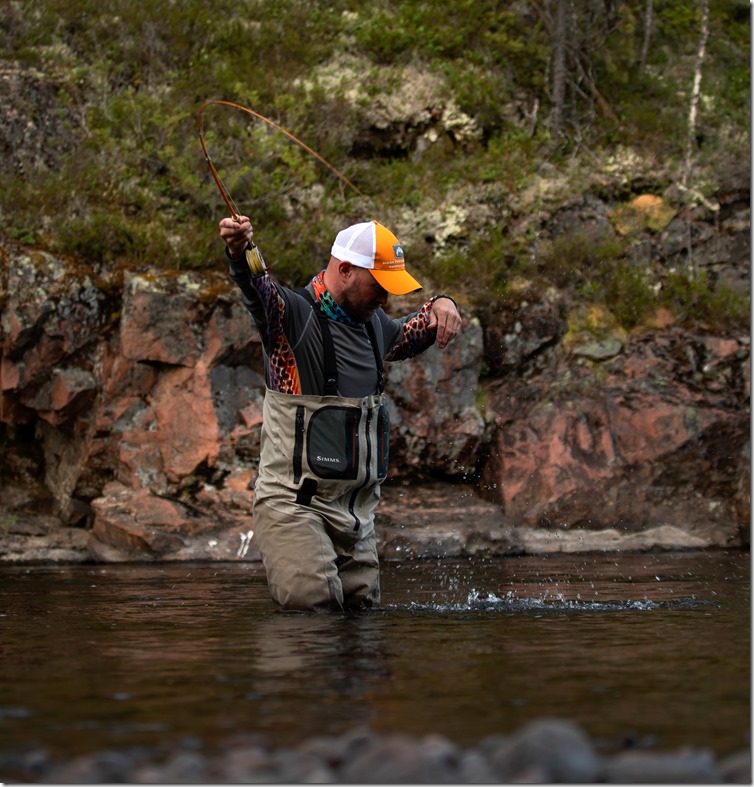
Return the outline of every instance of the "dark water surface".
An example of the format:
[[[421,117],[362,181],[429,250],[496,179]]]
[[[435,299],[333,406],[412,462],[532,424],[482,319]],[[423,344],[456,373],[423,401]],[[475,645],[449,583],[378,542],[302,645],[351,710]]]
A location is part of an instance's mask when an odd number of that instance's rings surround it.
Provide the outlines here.
[[[685,744],[708,747],[721,757],[750,745],[750,566],[749,553],[713,551],[651,554],[570,555],[383,564],[383,608],[358,615],[314,615],[279,612],[269,599],[262,570],[254,564],[157,564],[0,567],[0,752],[43,748],[56,757],[140,744],[163,746],[194,740],[209,746],[238,733],[262,732],[277,746],[291,746],[312,735],[337,735],[362,724],[381,732],[438,733],[467,748],[491,734],[513,732],[531,719],[555,715],[576,721],[607,751],[626,742],[668,750]]]

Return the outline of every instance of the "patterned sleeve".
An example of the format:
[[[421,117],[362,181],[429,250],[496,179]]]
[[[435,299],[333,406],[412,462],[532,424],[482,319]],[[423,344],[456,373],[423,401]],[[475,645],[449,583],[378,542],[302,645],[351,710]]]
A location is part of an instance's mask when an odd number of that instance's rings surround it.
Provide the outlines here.
[[[258,330],[267,356],[266,365],[267,386],[272,390],[295,394],[301,394],[301,384],[295,357],[284,330],[284,319],[286,312],[286,302],[281,291],[267,273],[252,278],[244,261],[239,264],[230,260],[230,276],[242,291],[244,304],[253,318]]]
[[[283,330],[283,320],[286,304],[272,280],[267,273],[257,277],[252,277],[245,262],[229,260],[230,266],[230,276],[242,292],[244,304],[251,314],[258,328],[263,344],[268,351],[272,347]]]
[[[403,333],[392,346],[385,357],[385,361],[397,361],[413,357],[421,353],[434,344],[436,337],[436,330],[429,327],[431,309],[436,297],[427,302],[414,314],[403,318]]]

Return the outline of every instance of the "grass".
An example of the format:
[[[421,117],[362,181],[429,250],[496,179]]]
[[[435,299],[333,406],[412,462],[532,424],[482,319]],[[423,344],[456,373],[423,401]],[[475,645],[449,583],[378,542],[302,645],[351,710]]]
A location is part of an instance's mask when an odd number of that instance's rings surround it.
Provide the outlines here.
[[[375,213],[381,218],[428,215],[453,201],[480,200],[489,211],[488,225],[442,245],[418,237],[411,254],[419,274],[467,290],[471,301],[505,297],[510,277],[527,276],[540,286],[572,287],[579,297],[606,304],[626,327],[640,325],[650,305],[662,301],[686,319],[710,320],[716,308],[720,322],[748,320],[743,297],[722,287],[665,276],[628,264],[626,244],[566,236],[538,246],[531,228],[518,237],[508,226],[512,198],[528,187],[545,161],[554,167],[579,157],[583,169],[607,147],[635,148],[666,163],[683,159],[692,63],[698,40],[698,8],[682,0],[659,4],[647,72],[638,76],[636,67],[643,34],[644,0],[611,3],[614,14],[593,15],[577,4],[580,37],[571,42],[620,123],[604,116],[583,81],[571,83],[567,96],[567,135],[553,139],[548,130],[552,46],[545,3],[501,3],[488,0],[380,0],[367,6],[351,0],[317,3],[304,0],[218,0],[210,6],[200,1],[145,0],[137,9],[123,0],[13,0],[0,20],[0,56],[7,69],[33,74],[7,100],[27,127],[12,127],[8,137],[12,162],[0,172],[0,213],[7,239],[77,258],[181,269],[216,269],[221,260],[216,223],[227,211],[209,175],[196,135],[196,113],[205,99],[220,98],[252,107],[287,128],[340,169],[372,199],[371,203],[350,192],[325,168],[283,136],[231,109],[214,107],[204,116],[210,152],[240,209],[253,217],[259,241],[283,281],[298,282],[312,271],[341,223]],[[743,140],[749,125],[749,9],[735,0],[712,0],[701,121],[704,143],[698,152],[700,170]],[[402,69],[431,73],[441,86],[426,117],[401,121],[385,131],[375,126],[375,107],[392,99],[402,87]],[[325,85],[312,77],[346,55],[364,67],[350,78]],[[458,139],[438,126],[437,117],[450,108],[472,122],[478,134]],[[379,145],[400,135],[401,145],[386,148]],[[40,146],[33,156],[28,148],[30,137]],[[426,145],[427,134],[439,130],[439,138]]]

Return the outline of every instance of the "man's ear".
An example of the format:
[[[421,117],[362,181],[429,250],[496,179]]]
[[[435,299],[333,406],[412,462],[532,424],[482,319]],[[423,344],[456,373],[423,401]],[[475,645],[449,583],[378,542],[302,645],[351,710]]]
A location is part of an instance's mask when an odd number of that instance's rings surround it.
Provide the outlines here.
[[[353,271],[353,266],[350,262],[344,261],[340,261],[338,267],[338,271],[343,281],[347,281],[351,278]]]

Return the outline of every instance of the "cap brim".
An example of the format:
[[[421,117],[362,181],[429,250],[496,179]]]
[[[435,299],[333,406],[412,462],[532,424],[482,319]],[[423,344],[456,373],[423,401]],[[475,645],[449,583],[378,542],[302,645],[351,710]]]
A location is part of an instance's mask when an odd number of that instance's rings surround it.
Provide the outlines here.
[[[423,289],[422,285],[408,273],[405,269],[392,271],[368,269],[369,271],[380,285],[389,293],[395,295],[403,295]]]

